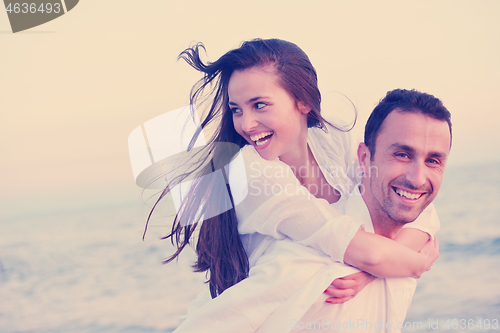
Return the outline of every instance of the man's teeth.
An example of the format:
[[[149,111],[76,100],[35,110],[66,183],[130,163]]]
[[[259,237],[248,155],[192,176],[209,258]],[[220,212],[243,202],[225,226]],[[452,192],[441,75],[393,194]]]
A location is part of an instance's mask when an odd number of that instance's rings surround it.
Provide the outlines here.
[[[260,143],[257,141],[265,137],[273,134],[273,132],[271,131],[268,132],[263,132],[259,134],[251,136],[250,137],[251,140],[255,142],[256,142],[257,145],[262,145],[263,143],[258,144]],[[267,142],[269,140],[264,140],[264,142]]]
[[[420,198],[422,194],[413,194],[403,190],[399,189],[395,189],[395,192],[399,195],[408,199],[412,199],[414,200]]]

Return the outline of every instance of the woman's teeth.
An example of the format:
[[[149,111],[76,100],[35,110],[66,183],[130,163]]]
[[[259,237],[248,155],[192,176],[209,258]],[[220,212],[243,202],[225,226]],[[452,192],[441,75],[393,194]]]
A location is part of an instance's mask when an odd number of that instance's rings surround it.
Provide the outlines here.
[[[267,139],[259,141],[256,142],[257,147],[258,146],[261,146],[268,142],[270,138]]]
[[[403,190],[399,189],[395,189],[395,192],[402,197],[409,199],[415,200],[421,197],[424,194],[413,194]]]
[[[270,138],[273,133],[274,132],[270,131],[268,132],[263,132],[259,134],[251,136],[250,137],[251,140],[254,141],[257,146],[260,146],[265,144]],[[264,138],[265,138],[267,139],[261,140]],[[269,137],[267,138],[265,137]]]

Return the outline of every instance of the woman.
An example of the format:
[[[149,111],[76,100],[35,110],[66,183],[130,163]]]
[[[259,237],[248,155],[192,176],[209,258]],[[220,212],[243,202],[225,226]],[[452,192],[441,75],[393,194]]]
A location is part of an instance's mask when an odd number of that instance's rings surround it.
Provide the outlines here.
[[[200,57],[201,44],[186,50],[180,56],[196,69],[204,73],[204,78],[192,89],[191,104],[195,105],[200,100],[209,101],[208,112],[202,120],[202,129],[219,118],[217,128],[198,167],[179,178],[179,182],[196,172],[198,177],[174,222],[172,233],[166,237],[174,241],[179,249],[167,261],[175,259],[192,237],[199,217],[201,205],[206,213],[214,204],[209,199],[210,180],[202,176],[227,165],[228,159],[220,158],[228,152],[220,143],[233,143],[239,147],[246,165],[262,171],[269,167],[292,172],[281,172],[278,177],[268,177],[262,172],[249,177],[259,185],[292,185],[294,191],[248,195],[232,209],[204,221],[201,226],[196,247],[198,258],[195,268],[197,272],[208,271],[211,298],[219,298],[226,289],[246,278],[250,269],[259,269],[259,256],[271,248],[273,243],[286,238],[311,247],[329,256],[335,261],[344,262],[376,276],[387,277],[418,276],[430,267],[437,256],[431,245],[427,247],[429,254],[418,253],[384,237],[364,232],[356,221],[346,216],[342,216],[330,205],[348,196],[354,182],[344,174],[349,166],[349,137],[325,120],[320,113],[320,94],[315,71],[306,54],[295,45],[285,41],[273,39],[244,42],[240,48],[228,52],[213,63],[204,64]],[[324,171],[325,166],[345,172],[337,175]],[[203,99],[204,89],[212,88],[209,98]],[[371,281],[367,274],[361,286]],[[231,183],[230,193],[236,190]],[[161,196],[168,194],[168,187]]]

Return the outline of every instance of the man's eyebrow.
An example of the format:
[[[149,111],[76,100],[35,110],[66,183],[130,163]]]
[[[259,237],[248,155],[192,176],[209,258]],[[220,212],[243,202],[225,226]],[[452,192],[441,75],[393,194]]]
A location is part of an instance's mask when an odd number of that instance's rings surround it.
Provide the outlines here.
[[[412,153],[416,152],[414,151],[416,150],[412,147],[405,144],[393,143],[389,148],[389,150],[401,150],[406,151]]]
[[[405,144],[394,143],[396,144],[392,144],[389,148],[389,150],[401,150],[412,153],[415,153],[415,149],[412,147]],[[441,158],[446,158],[448,153],[444,152],[434,151],[428,153],[428,157]]]
[[[430,157],[441,158],[446,158],[447,156],[447,154],[443,152],[431,152],[427,155]]]

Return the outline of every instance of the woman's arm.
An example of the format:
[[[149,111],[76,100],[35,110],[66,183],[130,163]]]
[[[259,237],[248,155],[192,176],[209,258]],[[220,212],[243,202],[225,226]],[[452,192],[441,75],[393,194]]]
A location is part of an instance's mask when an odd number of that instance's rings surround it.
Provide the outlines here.
[[[241,152],[246,172],[230,167],[229,172],[229,181],[232,194],[237,193],[235,201],[235,209],[238,222],[238,230],[240,234],[250,234],[257,233],[270,236],[276,239],[283,239],[287,237],[304,245],[312,247],[328,255],[335,261],[342,262],[345,250],[350,240],[362,224],[347,216],[341,214],[324,199],[318,199],[311,195],[298,181],[291,169],[285,164],[279,161],[267,161],[262,159],[252,146],[245,146]]]
[[[371,274],[380,277],[418,277],[430,268],[439,255],[436,241],[431,241],[418,252],[387,238],[359,230],[350,242],[344,255],[344,262]],[[404,233],[411,233],[410,228]],[[421,231],[416,232],[423,234]]]
[[[366,272],[362,271],[362,272],[355,273],[344,277],[335,279],[329,287],[325,291],[330,297],[326,299],[326,303],[337,304],[341,304],[353,298],[367,285],[377,278],[376,277]],[[397,235],[394,240],[400,244],[405,246],[415,251],[421,251],[424,245],[431,240],[430,235],[423,231],[413,228],[404,228]]]
[[[419,276],[428,269],[437,258],[439,254],[437,247],[437,239],[434,244],[435,234],[440,230],[440,222],[433,204],[430,204],[418,217],[415,221],[405,224],[393,240],[403,246],[401,252],[390,254],[386,254],[390,259],[387,263],[391,260],[397,260],[397,256],[413,256],[419,252],[427,255],[428,261],[426,265],[424,258],[423,266],[418,267],[418,264],[412,268],[417,270],[411,275],[406,275],[404,270],[410,268],[403,265],[393,272],[384,271],[384,269],[390,270],[390,267],[384,268],[382,264],[377,266],[374,271],[370,271],[370,263],[366,264],[361,263],[363,254],[359,246],[365,246],[365,249],[374,246],[382,246],[380,245],[371,244],[369,239],[366,244],[361,244],[363,235],[357,239],[353,239],[354,242],[361,242],[345,252],[349,258],[348,261],[352,261],[353,265],[376,276],[385,277],[398,277],[397,274],[401,273],[401,277],[412,276]],[[373,260],[371,263],[376,265],[378,258],[376,257],[365,261]],[[383,255],[385,249],[382,247],[379,252],[374,255]],[[369,269],[364,269],[358,266],[364,267]],[[403,263],[406,258],[402,258]],[[378,272],[376,270],[383,270]]]
[[[239,232],[243,234],[258,233],[271,236],[277,239],[288,237],[304,245],[312,247],[328,255],[335,261],[344,262],[380,277],[399,277],[418,276],[428,269],[437,257],[436,253],[417,253],[387,238],[360,230],[361,224],[348,216],[342,215],[325,200],[315,198],[299,183],[287,165],[279,161],[267,161],[262,159],[252,147],[248,146],[242,149],[247,177],[248,194],[235,207],[239,225]],[[241,185],[241,177],[233,177],[236,173],[230,170],[229,174],[231,189],[235,186],[231,178]]]
[[[412,228],[403,228],[394,239],[398,243],[418,252],[422,250],[423,247],[431,238],[429,234],[418,229]]]

